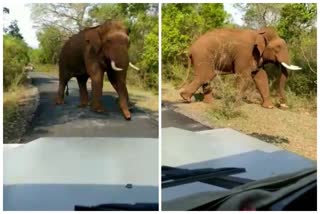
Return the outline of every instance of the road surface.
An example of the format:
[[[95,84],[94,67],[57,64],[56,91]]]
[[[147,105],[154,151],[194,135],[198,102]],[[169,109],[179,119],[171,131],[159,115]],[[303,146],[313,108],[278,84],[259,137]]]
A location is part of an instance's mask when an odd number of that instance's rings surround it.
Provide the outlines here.
[[[186,116],[175,111],[174,112],[174,108],[171,104],[164,102],[163,101],[161,110],[162,112],[162,118],[161,125],[162,123],[162,128],[172,127],[179,128],[191,131],[199,131],[213,129],[200,123]]]
[[[30,126],[27,130],[22,139],[22,143],[26,143],[41,137],[133,137],[158,138],[158,121],[150,117],[144,112],[135,107],[132,109],[132,121],[125,121],[116,102],[116,92],[108,92],[103,94],[103,104],[107,109],[107,113],[96,113],[89,110],[89,107],[85,108],[78,108],[79,100],[79,91],[77,82],[74,78],[69,81],[69,96],[65,96],[65,104],[57,107],[54,102],[58,85],[58,79],[50,75],[34,72],[28,74],[32,79],[32,84],[38,88],[40,95],[40,101]],[[91,87],[89,87],[89,97],[91,94]]]

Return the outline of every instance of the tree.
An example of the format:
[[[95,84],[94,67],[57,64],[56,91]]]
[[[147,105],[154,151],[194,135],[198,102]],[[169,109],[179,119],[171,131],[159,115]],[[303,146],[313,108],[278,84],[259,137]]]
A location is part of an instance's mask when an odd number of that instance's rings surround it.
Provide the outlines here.
[[[36,23],[35,27],[39,29],[53,26],[61,31],[64,31],[71,35],[78,32],[87,26],[91,24],[87,16],[88,9],[93,5],[85,3],[59,3],[55,4],[53,3],[43,4],[39,4],[31,4],[31,17],[35,24]]]
[[[315,26],[317,11],[316,4],[296,3],[298,4],[286,4],[281,10],[281,17],[277,26],[281,36],[286,40],[289,41],[295,40],[299,40],[302,31],[303,32],[311,32]]]
[[[267,26],[276,26],[279,20],[281,15],[280,16],[281,8],[286,4],[282,4],[260,3],[250,3],[244,4],[238,3],[233,5],[235,6],[235,7],[245,12],[243,19],[244,22],[246,26],[250,28],[257,29]]]
[[[40,61],[43,63],[47,63],[54,64],[58,62],[58,57],[66,37],[62,31],[57,27],[53,26],[49,26],[42,29],[42,30],[37,33],[37,37],[40,43]]]
[[[3,13],[5,14],[9,14],[10,12],[9,8],[5,7],[3,7]]]
[[[21,33],[20,34],[20,29],[17,24],[17,20],[13,20],[15,21],[12,21],[8,27],[8,28],[5,29],[5,33],[12,36],[13,37],[17,38],[18,39],[23,40],[23,37]]]
[[[4,33],[12,36],[21,40],[23,40],[23,36],[22,35],[20,32],[20,28],[18,27],[17,20],[13,20],[7,28],[4,27],[3,29]],[[3,13],[5,14],[9,14],[10,12],[9,8],[5,7],[3,7]]]
[[[277,26],[278,31],[281,37],[282,37],[289,43],[291,55],[293,63],[301,65],[303,68],[303,72],[296,72],[292,74],[288,85],[292,91],[299,95],[307,96],[316,94],[317,88],[316,80],[317,80],[317,41],[316,29],[317,7],[315,3],[299,3],[295,4],[286,4],[281,11],[281,17]]]
[[[208,30],[226,25],[229,15],[224,11],[223,4],[164,4],[162,8],[162,61],[164,65],[163,74],[164,78],[167,79],[175,78],[173,74],[171,66],[177,64],[187,62],[186,58],[187,54],[187,49],[196,38]]]

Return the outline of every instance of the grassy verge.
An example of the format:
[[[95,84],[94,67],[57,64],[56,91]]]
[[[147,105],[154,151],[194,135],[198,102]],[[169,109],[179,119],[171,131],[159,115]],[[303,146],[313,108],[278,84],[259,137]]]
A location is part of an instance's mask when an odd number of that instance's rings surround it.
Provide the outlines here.
[[[4,142],[6,143],[13,140],[13,139],[17,139],[18,136],[17,131],[22,134],[20,129],[23,124],[23,114],[20,107],[19,106],[20,101],[27,96],[27,87],[23,85],[16,85],[15,87],[10,89],[10,91],[4,93],[3,113],[3,117],[4,137]]]
[[[40,72],[48,73],[50,74],[54,74],[58,76],[58,65],[52,64],[38,64],[34,65],[34,67],[35,71]]]
[[[158,95],[151,91],[138,87],[134,85],[127,85],[131,102],[135,103],[136,106],[143,110],[151,113],[156,114],[158,113]],[[116,92],[115,91],[109,81],[105,80],[104,83],[104,91],[108,91],[108,92],[112,91]]]

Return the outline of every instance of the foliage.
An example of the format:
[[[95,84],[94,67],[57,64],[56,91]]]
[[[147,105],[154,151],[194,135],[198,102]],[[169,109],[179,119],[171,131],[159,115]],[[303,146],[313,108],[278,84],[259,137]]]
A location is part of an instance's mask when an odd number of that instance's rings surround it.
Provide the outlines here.
[[[200,35],[210,29],[223,26],[228,19],[229,15],[223,10],[223,4],[164,4],[162,8],[162,57],[163,67],[162,74],[164,79],[176,79],[176,77],[172,77],[171,68],[172,64],[186,64],[187,60],[186,56],[187,54],[187,49],[192,41]]]
[[[298,72],[292,72],[288,84],[288,88],[297,95],[309,96],[313,96],[316,94],[317,66],[317,50],[316,48],[317,44],[316,25],[315,27],[316,17],[316,4],[308,4],[301,3],[297,4],[286,4],[281,10],[281,17],[277,26],[280,36],[286,40],[289,46],[291,54],[291,62],[300,66],[304,69]]]
[[[286,41],[291,42],[300,41],[301,32],[310,32],[315,26],[317,11],[316,4],[297,3],[299,4],[287,4],[282,7],[281,12],[281,17],[278,22],[277,26],[279,33]]]
[[[39,58],[35,60],[42,63],[48,63],[55,64],[58,62],[59,54],[63,45],[64,39],[65,41],[65,36],[63,32],[60,31],[60,29],[54,26],[50,26],[42,29],[37,34],[38,39],[40,43],[40,45]]]
[[[23,78],[24,76],[23,68],[29,61],[28,51],[29,51],[27,44],[22,40],[9,35],[4,35],[3,38],[3,64],[4,90],[6,91],[15,86],[18,85]]]
[[[21,35],[20,30],[17,24],[17,20],[13,20],[15,21],[12,21],[8,27],[4,29],[4,32],[9,35],[13,37],[18,38],[18,39],[23,40],[23,36]]]
[[[249,3],[245,4],[241,3],[236,3],[238,4],[234,4],[235,7],[244,12],[244,15],[243,20],[245,24],[245,26],[250,28],[257,29],[267,26],[276,26],[279,21],[280,17],[280,13],[281,9],[285,4],[280,3],[282,4],[258,3]]]

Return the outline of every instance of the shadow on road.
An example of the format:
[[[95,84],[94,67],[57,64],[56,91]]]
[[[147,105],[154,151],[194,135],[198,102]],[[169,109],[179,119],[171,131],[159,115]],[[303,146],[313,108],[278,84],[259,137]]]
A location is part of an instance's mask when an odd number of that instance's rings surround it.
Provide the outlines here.
[[[248,134],[251,136],[259,139],[265,142],[273,144],[289,144],[289,142],[288,138],[286,138],[278,136],[274,136],[265,134],[257,133],[250,133],[252,134]]]

